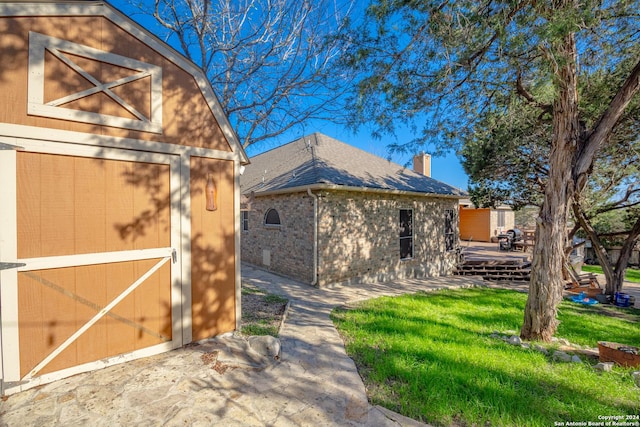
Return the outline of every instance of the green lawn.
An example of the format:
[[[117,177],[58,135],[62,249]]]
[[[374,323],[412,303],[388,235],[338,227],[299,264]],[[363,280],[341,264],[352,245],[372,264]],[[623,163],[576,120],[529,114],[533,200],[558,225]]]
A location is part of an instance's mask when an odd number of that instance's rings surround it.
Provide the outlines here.
[[[636,269],[628,268],[625,273],[625,280],[631,282],[636,283],[640,283],[640,270]],[[583,271],[588,272],[599,274],[603,274],[602,269],[599,265],[583,265],[582,268]]]
[[[640,389],[634,385],[630,369],[615,368],[611,373],[597,373],[591,367],[597,360],[580,364],[555,362],[541,353],[509,345],[490,336],[493,331],[517,331],[521,325],[526,295],[506,290],[477,288],[396,297],[385,297],[367,301],[350,310],[336,309],[331,315],[344,339],[348,354],[354,359],[363,378],[371,401],[412,418],[435,425],[478,426],[552,426],[557,422],[575,421],[598,422],[598,415],[640,414]],[[598,339],[640,345],[640,314],[634,310],[600,306],[587,307],[564,301],[560,308],[559,317],[561,321],[557,336],[569,339],[573,343],[596,347]]]

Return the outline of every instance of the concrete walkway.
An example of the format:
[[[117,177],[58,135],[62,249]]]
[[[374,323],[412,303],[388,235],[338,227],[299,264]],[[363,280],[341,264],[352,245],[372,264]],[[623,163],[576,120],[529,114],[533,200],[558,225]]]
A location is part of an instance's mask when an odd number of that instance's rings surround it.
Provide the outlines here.
[[[382,284],[349,286],[321,290],[247,266],[242,266],[243,281],[291,299],[291,306],[280,335],[282,347],[280,360],[261,357],[248,348],[246,340],[229,335],[159,355],[76,376],[10,396],[0,403],[0,426],[104,426],[125,425],[148,426],[339,426],[417,426],[422,424],[368,403],[364,386],[353,362],[346,354],[343,343],[328,315],[335,306],[379,296],[470,286],[475,279],[454,277],[422,280],[405,280]]]

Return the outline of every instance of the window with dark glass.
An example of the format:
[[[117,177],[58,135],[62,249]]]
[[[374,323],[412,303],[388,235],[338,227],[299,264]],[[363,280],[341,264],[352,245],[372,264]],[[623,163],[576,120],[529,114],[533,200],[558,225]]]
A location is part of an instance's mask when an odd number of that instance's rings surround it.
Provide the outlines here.
[[[276,209],[270,208],[267,212],[265,216],[265,225],[281,225],[280,217]]]
[[[409,209],[400,209],[399,218],[400,234],[399,232],[400,246],[400,259],[408,259],[413,258],[413,210]]]
[[[241,211],[241,217],[242,231],[248,231],[249,227],[248,225],[249,219],[249,212],[245,210],[246,211]]]
[[[455,243],[456,239],[455,230],[455,210],[447,209],[445,212],[445,246],[447,251],[453,251],[456,247]]]
[[[497,227],[500,228],[504,228],[506,224],[505,213],[505,211],[503,210],[498,210],[497,213]]]

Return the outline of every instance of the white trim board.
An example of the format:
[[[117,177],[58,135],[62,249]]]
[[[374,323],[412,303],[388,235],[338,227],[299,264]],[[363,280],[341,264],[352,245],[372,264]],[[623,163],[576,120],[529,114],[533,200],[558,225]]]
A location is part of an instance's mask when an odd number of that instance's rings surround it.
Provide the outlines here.
[[[18,327],[12,327],[18,323],[18,310],[17,271],[14,269],[0,270],[0,345],[2,373],[0,383],[0,387],[7,381],[19,381],[19,354],[11,343],[18,343],[19,337]],[[0,242],[0,261],[7,259],[15,260],[17,256],[17,207],[16,184],[16,150],[0,150],[0,197]]]
[[[3,392],[6,395],[10,395],[36,387],[45,384],[75,375],[96,370],[146,357],[157,355],[175,349],[172,343],[162,343],[153,346],[127,353],[76,366],[51,373],[44,374],[24,382],[18,380],[5,382]]]
[[[240,326],[242,313],[241,299],[241,238],[240,195],[240,165],[236,162],[234,165],[234,172],[235,176],[234,185],[234,216],[235,246],[235,271],[236,291],[235,295],[236,309],[236,330],[240,330]]]
[[[177,165],[179,161],[180,156],[175,154],[167,153],[148,152],[125,149],[119,149],[110,147],[90,146],[71,144],[61,142],[38,140],[11,138],[0,136],[0,142],[7,141],[19,141],[22,146],[22,151],[38,153],[62,155],[103,159],[120,160],[171,165]]]
[[[34,32],[29,33],[28,114],[39,116],[143,131],[161,134],[163,130],[162,125],[162,68],[158,66],[72,42]],[[45,53],[49,53],[93,85],[91,88],[75,92],[55,100],[45,102],[44,95],[47,82],[45,78]],[[148,104],[151,114],[147,117],[111,90],[111,89],[148,77],[151,81]],[[116,116],[67,108],[65,104],[99,93],[104,94],[134,118]],[[114,65],[129,70],[129,76],[109,82],[100,82],[65,54],[72,54],[98,62]]]
[[[181,294],[181,307],[183,320],[182,327],[182,340],[183,344],[191,343],[193,338],[192,305],[192,268],[191,243],[190,236],[192,236],[191,221],[191,190],[190,179],[191,173],[190,156],[182,156],[180,159],[179,171],[182,184],[178,193],[181,201],[180,206],[181,211],[180,220],[180,229],[183,236],[189,236],[189,239],[184,239],[181,249],[181,261],[179,265],[181,268],[181,279],[183,283],[188,283]],[[240,286],[238,282],[235,286]]]
[[[17,271],[33,271],[46,269],[72,267],[112,263],[134,261],[169,257],[173,257],[173,248],[160,248],[120,251],[70,255],[44,257],[25,259],[19,259],[15,262],[26,264],[17,268]]]
[[[64,146],[69,147],[69,144],[84,145],[88,147],[94,147],[94,152],[107,148],[131,150],[138,152],[194,156],[243,162],[238,153],[198,147],[185,146],[161,142],[107,136],[103,135],[98,136],[86,133],[12,124],[0,122],[0,141],[13,145],[18,145],[23,149],[33,149],[37,147],[49,147],[53,141],[68,143]],[[28,143],[28,148],[24,145]]]

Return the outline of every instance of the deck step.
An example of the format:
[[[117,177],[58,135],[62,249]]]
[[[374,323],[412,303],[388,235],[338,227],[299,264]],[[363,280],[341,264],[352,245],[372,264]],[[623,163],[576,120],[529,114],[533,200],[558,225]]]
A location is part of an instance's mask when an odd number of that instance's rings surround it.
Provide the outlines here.
[[[531,270],[531,262],[523,260],[468,260],[456,266],[458,267],[454,270],[454,275],[467,276],[481,276],[484,280],[495,281],[529,281]]]

